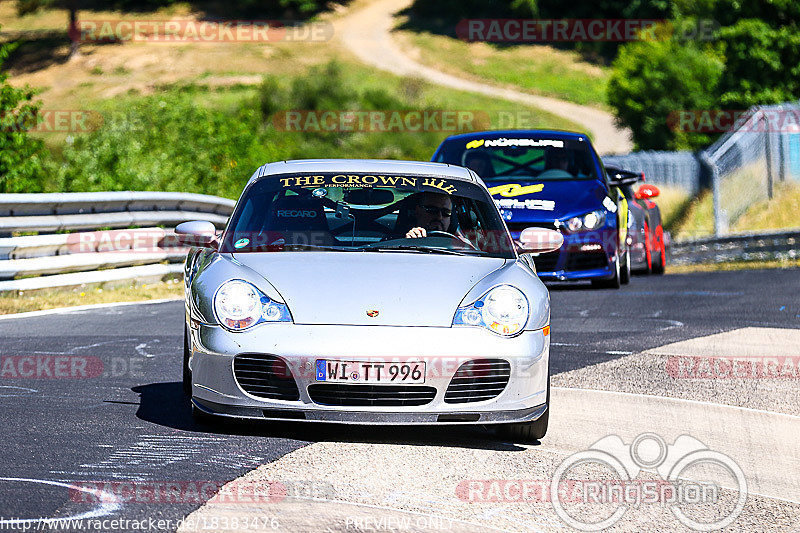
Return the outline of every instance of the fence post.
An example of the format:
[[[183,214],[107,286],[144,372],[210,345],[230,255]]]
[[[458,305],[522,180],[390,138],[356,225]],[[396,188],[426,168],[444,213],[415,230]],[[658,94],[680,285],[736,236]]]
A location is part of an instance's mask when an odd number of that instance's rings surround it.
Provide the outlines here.
[[[768,195],[768,199],[772,201],[774,193],[772,163],[771,153],[772,155],[771,146],[771,136],[769,120],[765,113],[760,113],[765,123],[765,158],[767,177]]]
[[[719,237],[727,232],[727,225],[721,208],[720,193],[720,178],[718,169],[716,163],[711,160],[708,152],[704,151],[700,155],[701,159],[709,169],[711,178],[714,220],[714,233],[715,237]]]

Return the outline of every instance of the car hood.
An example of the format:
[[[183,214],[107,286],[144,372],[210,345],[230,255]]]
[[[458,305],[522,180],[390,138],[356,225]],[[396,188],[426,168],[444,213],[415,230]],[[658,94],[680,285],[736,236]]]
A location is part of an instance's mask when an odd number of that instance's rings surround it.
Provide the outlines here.
[[[608,196],[602,184],[596,180],[544,181],[526,180],[510,180],[506,182],[491,182],[487,184],[496,202],[506,213],[506,218],[511,214],[511,221],[530,222],[543,222],[557,219],[561,220],[586,213],[603,207],[603,199]],[[519,191],[525,191],[513,186],[530,187],[541,186],[541,190],[532,193],[515,195]]]
[[[465,296],[476,283],[505,264],[506,259],[496,258],[389,252],[267,252],[232,254],[233,260],[247,267],[270,282],[285,300],[296,324],[310,324],[421,326],[451,327],[455,311]],[[369,317],[367,311],[378,311],[377,316]]]

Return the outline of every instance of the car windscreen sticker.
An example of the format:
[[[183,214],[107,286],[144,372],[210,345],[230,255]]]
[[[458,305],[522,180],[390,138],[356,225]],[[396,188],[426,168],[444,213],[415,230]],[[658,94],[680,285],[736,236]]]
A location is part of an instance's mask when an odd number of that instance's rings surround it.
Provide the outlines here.
[[[526,199],[522,201],[515,198],[505,198],[501,199],[495,199],[495,204],[502,209],[527,209],[534,210],[555,211],[555,202],[551,200],[533,199]]]
[[[311,210],[277,210],[277,216],[283,218],[313,218],[317,217],[317,211]]]
[[[234,243],[234,247],[238,249],[244,247],[248,245],[250,241],[246,238],[243,238],[238,240]]]
[[[613,213],[617,212],[617,206],[615,202],[610,198],[606,196],[603,200],[603,206],[609,211]]]
[[[524,186],[512,183],[511,184],[507,184],[496,186],[489,188],[490,195],[499,195],[503,197],[513,197],[541,192],[544,188],[544,184],[540,184]]]
[[[278,178],[283,188],[298,187],[313,187],[317,190],[323,187],[349,187],[358,188],[383,187],[416,188],[422,189],[433,188],[448,194],[455,194],[457,190],[456,185],[457,181],[437,177],[419,176],[398,176],[343,174],[323,175],[294,176]]]
[[[545,147],[564,148],[564,140],[550,139],[510,138],[499,138],[497,139],[484,139],[472,140],[466,144],[466,149],[471,149],[478,148],[482,146],[489,147]]]
[[[318,189],[314,189],[312,193],[314,197],[320,198],[325,197],[327,194],[327,190],[323,188],[316,188]]]

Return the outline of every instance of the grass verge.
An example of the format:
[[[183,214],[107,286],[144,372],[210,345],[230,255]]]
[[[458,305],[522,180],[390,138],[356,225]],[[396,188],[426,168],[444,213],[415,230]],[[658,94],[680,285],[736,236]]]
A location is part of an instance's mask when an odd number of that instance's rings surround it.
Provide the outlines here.
[[[667,265],[666,274],[681,274],[697,272],[707,272],[730,271],[767,269],[793,269],[800,268],[800,259],[792,260],[760,261],[745,261],[718,263],[707,263],[691,265]]]
[[[446,36],[423,32],[404,31],[396,32],[397,39],[402,48],[417,61],[441,71],[468,78],[516,88],[524,92],[553,97],[581,104],[605,108],[607,82],[610,74],[610,69],[582,61],[578,53],[541,45],[498,46],[481,42],[470,43]]]
[[[167,298],[179,298],[183,296],[183,284],[179,279],[148,284],[140,284],[111,287],[83,287],[67,289],[45,289],[34,291],[18,292],[0,295],[0,315],[84,305],[120,302],[145,301]]]

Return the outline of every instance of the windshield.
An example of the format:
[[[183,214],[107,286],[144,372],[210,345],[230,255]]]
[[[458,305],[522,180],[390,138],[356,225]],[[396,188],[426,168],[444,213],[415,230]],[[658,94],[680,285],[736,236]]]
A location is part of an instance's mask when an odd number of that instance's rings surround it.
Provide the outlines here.
[[[487,192],[477,184],[435,176],[415,176],[352,174],[325,174],[305,176],[287,174],[262,178],[248,187],[239,202],[228,226],[220,250],[224,252],[339,251],[355,251],[435,253],[474,255],[509,258],[515,257],[512,243],[501,219]]]
[[[541,138],[518,138],[504,137],[493,139],[474,138],[469,140],[461,139],[452,139],[445,142],[438,151],[435,161],[458,165],[472,169],[486,182],[504,182],[511,178],[517,179],[521,177],[546,180],[598,179],[592,151],[588,143],[583,141]]]

